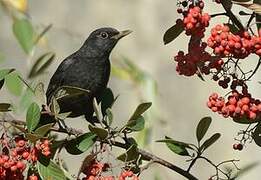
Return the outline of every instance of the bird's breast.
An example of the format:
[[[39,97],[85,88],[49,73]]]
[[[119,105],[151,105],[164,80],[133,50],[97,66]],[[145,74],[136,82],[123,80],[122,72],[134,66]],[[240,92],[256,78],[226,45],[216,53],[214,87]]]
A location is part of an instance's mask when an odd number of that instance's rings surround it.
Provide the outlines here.
[[[68,76],[70,76],[67,83],[69,83],[68,85],[77,87],[89,90],[90,92],[95,94],[100,92],[101,91],[105,88],[106,88],[109,78],[110,74],[110,64],[109,60],[102,62],[97,60],[93,60],[93,61],[82,62],[77,64],[72,70],[75,72],[69,72]]]

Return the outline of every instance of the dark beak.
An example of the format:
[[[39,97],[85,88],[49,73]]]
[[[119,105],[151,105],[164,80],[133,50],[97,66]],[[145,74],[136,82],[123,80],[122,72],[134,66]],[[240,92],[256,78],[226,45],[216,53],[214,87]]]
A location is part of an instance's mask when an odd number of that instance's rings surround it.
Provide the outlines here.
[[[131,30],[123,30],[125,31],[121,31],[117,34],[111,37],[111,38],[115,39],[119,39],[118,40],[124,37],[125,36],[126,36],[132,32]]]

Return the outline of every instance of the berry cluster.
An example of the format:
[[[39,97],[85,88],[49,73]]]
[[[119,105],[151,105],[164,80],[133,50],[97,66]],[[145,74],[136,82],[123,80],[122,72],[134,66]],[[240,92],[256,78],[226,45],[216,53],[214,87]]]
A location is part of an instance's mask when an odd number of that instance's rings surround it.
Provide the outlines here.
[[[213,93],[209,98],[207,105],[213,112],[217,112],[222,115],[226,118],[230,116],[230,117],[235,118],[240,118],[244,116],[251,120],[255,120],[260,114],[261,110],[261,104],[260,100],[257,100],[253,98],[251,98],[250,94],[241,94],[236,91],[234,91],[231,93],[233,94],[228,97],[227,103],[223,97],[219,97],[217,93]]]
[[[179,22],[183,22],[183,25],[186,31],[186,34],[189,35],[196,36],[202,38],[204,37],[205,28],[209,26],[210,16],[206,13],[202,13],[202,8],[203,10],[204,5],[203,1],[199,1],[195,7],[192,3],[189,7],[188,10],[177,9],[178,13],[182,13],[183,15],[183,21],[180,19],[177,20],[177,24]]]
[[[39,150],[35,147],[30,145],[28,141],[22,136],[17,136],[13,138],[9,138],[6,134],[3,134],[1,141],[1,146],[2,152],[0,155],[0,179],[2,180],[6,179],[19,180],[24,179],[23,174],[24,169],[25,170],[27,162],[28,163],[34,163],[37,161],[38,157],[38,152]],[[32,177],[30,175],[29,178],[31,180],[37,180],[33,174]],[[48,140],[44,140],[44,141],[48,141],[48,145],[49,145],[49,141]]]
[[[261,54],[261,39],[260,34],[258,38],[258,36],[250,36],[250,34],[246,31],[242,33],[234,34],[230,32],[230,28],[226,25],[221,25],[217,24],[211,31],[211,36],[207,39],[208,46],[212,48],[215,54],[222,57],[228,56],[232,56],[236,58],[240,58],[242,59],[246,58],[249,54],[254,53],[255,53],[260,56]]]
[[[110,166],[109,164],[105,163],[99,162],[96,159],[92,160],[88,166],[83,170],[83,173],[87,176],[82,179],[85,180],[114,180],[114,177],[112,176],[102,176],[102,172],[106,172]]]
[[[179,75],[191,76],[195,74],[199,71],[204,74],[206,75],[210,74],[210,69],[220,70],[224,62],[221,58],[213,57],[207,52],[206,53],[205,49],[208,45],[204,42],[200,42],[194,41],[192,37],[189,47],[189,53],[186,54],[185,55],[183,51],[179,51],[177,55],[173,58],[177,63],[176,67],[176,71],[180,74]]]
[[[43,155],[47,157],[50,156],[51,153],[50,148],[51,143],[50,142],[48,139],[44,139],[42,140],[38,143],[37,143],[35,147],[36,147],[37,151],[41,152]]]
[[[120,177],[119,175],[119,180],[126,180],[132,178],[132,180],[138,180],[139,179],[132,171],[128,170],[126,171],[121,172]]]
[[[183,19],[178,19],[176,23],[178,24],[182,24],[186,30],[186,34],[191,37],[187,55],[183,51],[179,51],[178,54],[173,58],[177,62],[176,70],[180,75],[191,76],[199,72],[199,71],[205,74],[209,74],[211,68],[214,68],[218,66],[217,59],[214,60],[209,53],[205,51],[207,45],[205,42],[201,42],[201,40],[204,36],[205,29],[209,24],[210,16],[206,13],[202,13],[202,11],[204,4],[202,0],[200,0],[195,4],[190,4],[186,10],[178,9],[178,13],[183,13]],[[183,2],[190,2],[188,1],[183,1],[182,4],[184,8],[185,6]]]
[[[219,77],[218,74],[214,74],[212,78],[214,81],[218,81],[218,85],[225,89],[229,87],[231,88],[229,89],[235,90],[238,88],[236,87],[241,87],[242,91],[243,94],[247,94],[248,92],[248,87],[246,83],[243,79],[238,79],[235,74],[230,74],[224,75],[224,74]],[[228,77],[231,76],[232,78]],[[230,87],[229,85],[230,83]]]
[[[110,166],[108,163],[104,163],[100,162],[95,159],[89,163],[89,164],[83,171],[83,172],[86,176],[81,180],[117,180],[115,179],[122,180],[126,180],[126,178],[132,178],[132,180],[139,180],[139,178],[130,170],[125,171],[121,172],[121,173],[117,179],[115,176],[104,176],[103,173],[109,171],[107,170],[111,167]]]
[[[240,143],[235,143],[237,144],[233,144],[233,149],[235,150],[239,150],[240,152],[243,148],[243,145]]]

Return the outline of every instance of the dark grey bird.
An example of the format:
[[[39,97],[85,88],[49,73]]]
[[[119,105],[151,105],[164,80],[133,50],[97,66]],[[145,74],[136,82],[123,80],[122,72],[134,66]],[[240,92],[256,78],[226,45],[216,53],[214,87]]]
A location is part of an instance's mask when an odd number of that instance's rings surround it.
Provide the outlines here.
[[[50,80],[49,85],[46,92],[47,100],[47,104],[50,104],[52,98],[57,90],[58,89],[63,86],[69,86],[84,89],[89,91],[89,93],[70,100],[69,102],[65,102],[59,103],[58,101],[61,111],[62,112],[71,112],[69,117],[77,117],[83,115],[85,115],[86,120],[92,122],[93,112],[94,112],[93,105],[93,98],[99,99],[106,88],[109,80],[110,74],[110,59],[109,59],[111,52],[119,40],[123,37],[127,35],[132,32],[129,30],[123,31],[119,31],[113,28],[107,27],[98,29],[92,32],[82,46],[75,52],[63,60]]]

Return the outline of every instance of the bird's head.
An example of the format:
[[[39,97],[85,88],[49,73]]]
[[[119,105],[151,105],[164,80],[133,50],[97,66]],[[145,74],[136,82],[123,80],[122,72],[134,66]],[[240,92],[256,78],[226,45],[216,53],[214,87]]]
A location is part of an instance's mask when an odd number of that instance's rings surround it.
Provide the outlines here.
[[[91,51],[94,56],[94,54],[99,55],[109,55],[112,50],[119,40],[123,37],[131,33],[133,31],[127,30],[123,31],[119,31],[113,28],[107,27],[106,28],[102,28],[94,30],[89,36],[85,42],[82,48],[81,48],[83,51],[88,50],[89,52]]]

